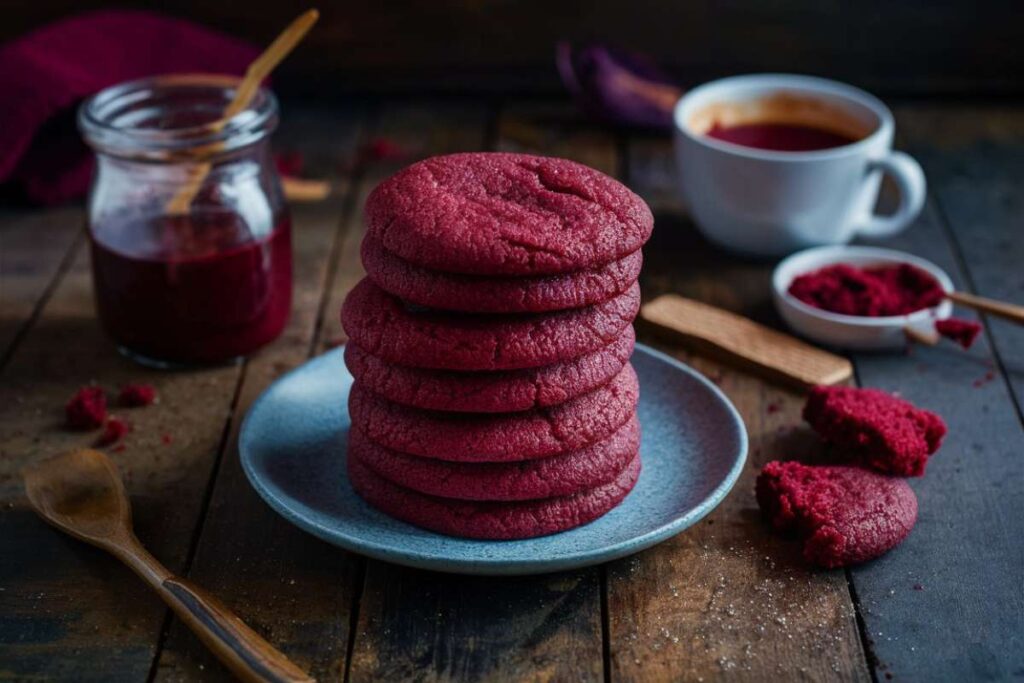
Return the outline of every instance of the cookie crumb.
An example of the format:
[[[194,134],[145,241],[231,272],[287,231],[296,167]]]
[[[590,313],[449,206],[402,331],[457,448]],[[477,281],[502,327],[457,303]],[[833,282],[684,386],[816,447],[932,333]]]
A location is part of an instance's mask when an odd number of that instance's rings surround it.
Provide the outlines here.
[[[995,373],[993,371],[989,371],[981,378],[977,379],[973,381],[972,386],[975,388],[979,388],[993,381],[995,377]]]
[[[884,473],[902,476],[920,476],[924,474],[928,458],[937,451],[947,431],[944,421],[937,414],[918,408],[909,402],[880,390],[839,386],[819,386],[812,390],[803,411],[803,417],[825,440],[838,448],[840,456]]]
[[[104,430],[95,443],[96,447],[102,447],[111,445],[120,442],[130,429],[128,423],[116,417],[111,416],[106,422]]]
[[[129,384],[121,387],[118,400],[120,405],[127,407],[144,407],[150,405],[155,402],[157,394],[155,389],[152,385],[146,384]]]
[[[89,430],[97,428],[103,425],[106,418],[107,403],[105,394],[101,387],[87,386],[80,388],[65,406],[66,422],[70,428],[78,430]]]
[[[936,321],[935,326],[936,331],[941,335],[967,349],[971,348],[981,330],[981,325],[977,322],[970,320],[955,318],[950,318]]]

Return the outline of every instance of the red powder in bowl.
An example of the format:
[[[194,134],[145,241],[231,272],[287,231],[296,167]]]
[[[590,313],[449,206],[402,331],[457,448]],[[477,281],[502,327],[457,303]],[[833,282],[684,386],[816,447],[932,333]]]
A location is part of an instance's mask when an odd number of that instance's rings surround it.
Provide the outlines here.
[[[845,315],[874,317],[903,315],[935,306],[943,301],[945,294],[939,282],[926,271],[906,263],[865,268],[839,263],[796,277],[787,292],[804,303],[822,310]]]

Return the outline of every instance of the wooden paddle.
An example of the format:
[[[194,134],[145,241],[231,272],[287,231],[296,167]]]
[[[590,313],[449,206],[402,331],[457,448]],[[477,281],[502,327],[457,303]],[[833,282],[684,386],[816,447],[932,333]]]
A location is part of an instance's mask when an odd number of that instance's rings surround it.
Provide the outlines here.
[[[847,381],[853,374],[852,364],[846,359],[818,348],[728,311],[676,295],[664,295],[645,304],[641,310],[641,317],[644,321],[672,332],[674,336],[694,347],[772,379],[804,389],[819,385],[831,385]]]

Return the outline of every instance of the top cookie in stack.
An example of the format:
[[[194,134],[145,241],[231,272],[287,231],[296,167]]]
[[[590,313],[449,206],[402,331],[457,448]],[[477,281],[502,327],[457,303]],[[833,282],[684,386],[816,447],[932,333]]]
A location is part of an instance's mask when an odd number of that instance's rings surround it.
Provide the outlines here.
[[[356,381],[349,399],[353,425],[349,449],[349,475],[356,490],[372,504],[401,519],[445,533],[482,538],[519,538],[550,533],[586,523],[620,503],[639,475],[639,427],[634,415],[638,394],[635,375],[628,361],[634,339],[631,324],[639,308],[640,248],[651,234],[653,219],[646,204],[620,183],[590,168],[567,160],[506,153],[478,153],[433,157],[410,166],[377,186],[366,203],[367,234],[361,250],[368,276],[347,297],[341,319],[350,338],[345,360]]]

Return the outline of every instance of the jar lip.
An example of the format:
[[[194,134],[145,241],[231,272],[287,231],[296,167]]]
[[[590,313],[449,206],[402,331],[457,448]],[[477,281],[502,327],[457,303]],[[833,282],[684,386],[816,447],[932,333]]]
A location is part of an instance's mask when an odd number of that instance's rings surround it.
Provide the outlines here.
[[[78,109],[78,126],[86,142],[98,152],[120,156],[158,160],[207,157],[233,151],[263,139],[277,127],[278,103],[272,92],[261,86],[249,106],[224,122],[218,114],[228,105],[240,80],[236,76],[208,74],[169,74],[124,82],[104,89],[84,101]],[[177,125],[153,116],[162,107],[165,112],[176,106],[183,111],[191,107],[203,120]]]

